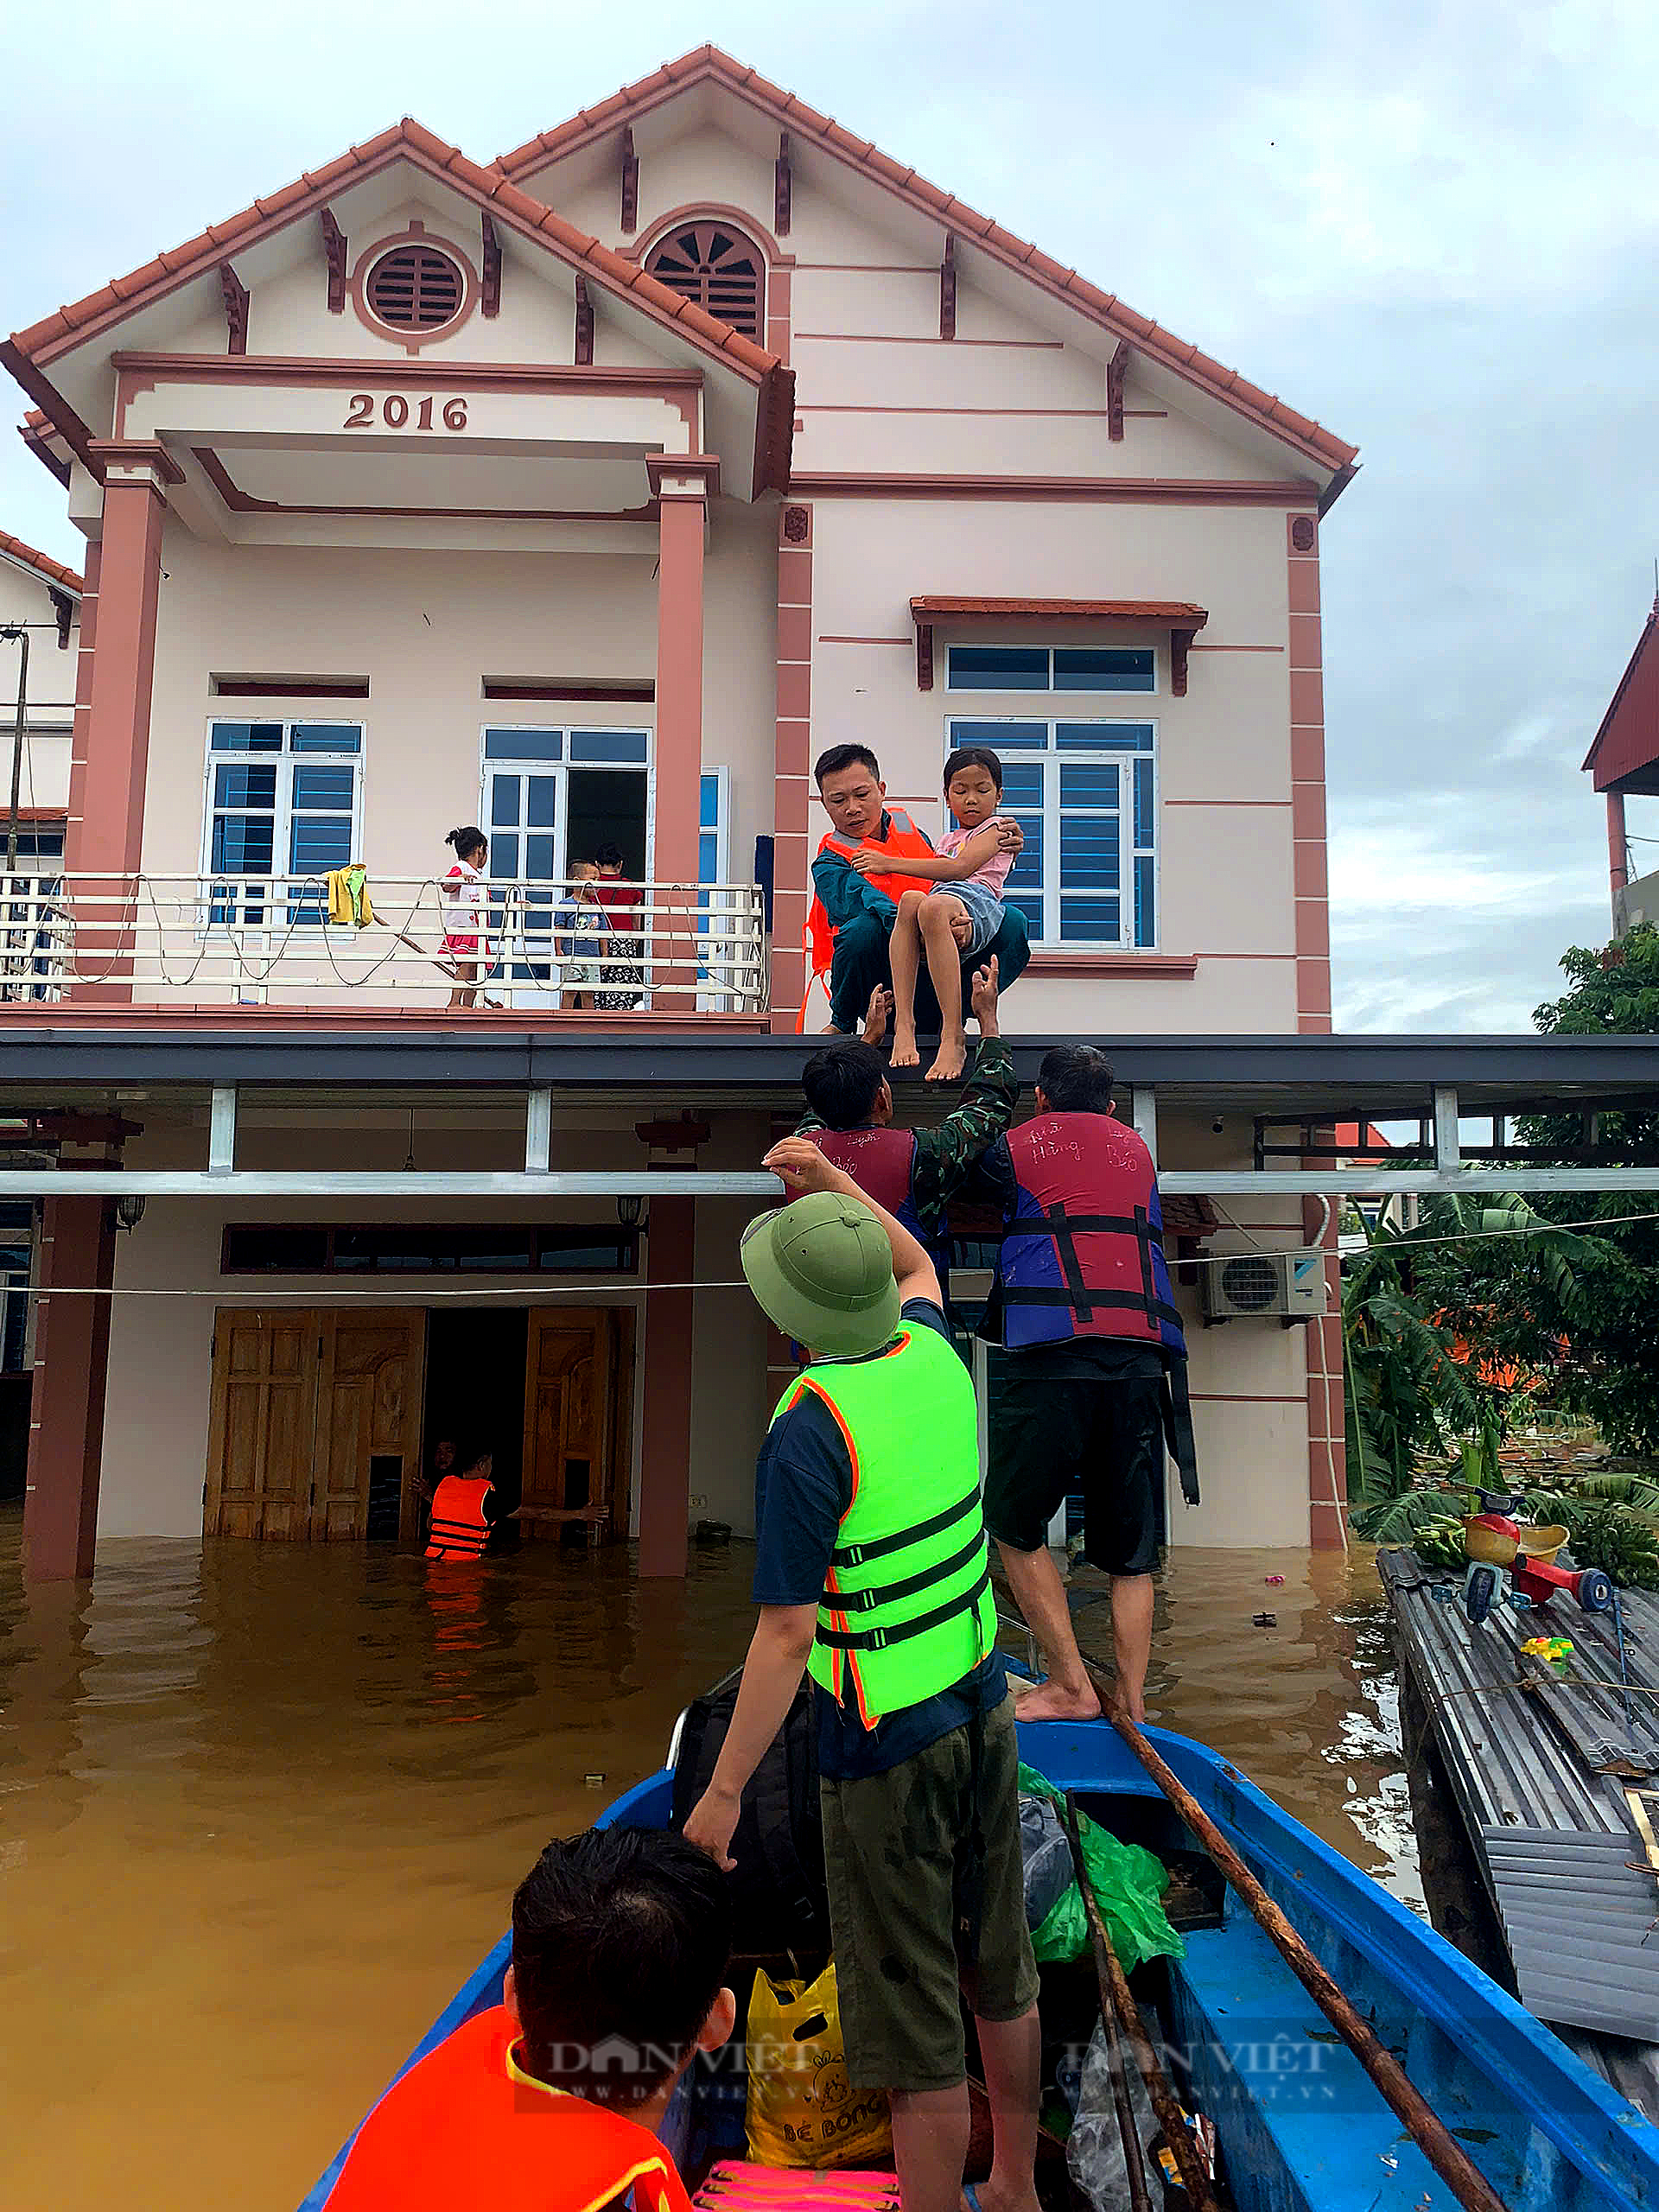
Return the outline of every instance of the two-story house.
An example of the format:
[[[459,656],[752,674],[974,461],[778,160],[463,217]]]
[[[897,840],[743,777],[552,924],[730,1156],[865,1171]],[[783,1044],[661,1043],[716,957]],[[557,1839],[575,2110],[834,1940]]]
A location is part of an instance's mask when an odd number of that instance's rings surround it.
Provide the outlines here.
[[[1319,595],[1320,518],[1356,465],[1341,440],[753,73],[705,48],[486,167],[405,121],[14,337],[1,349],[87,546],[64,871],[46,890],[0,1032],[73,1050],[74,1075],[32,1135],[94,1179],[45,1207],[29,1514],[35,1573],[87,1571],[93,1532],[351,1538],[413,1529],[413,1478],[439,1435],[489,1446],[539,1535],[638,1531],[645,1572],[683,1573],[690,1522],[750,1523],[752,1452],[788,1363],[739,1284],[736,1235],[768,1187],[755,1169],[824,1011],[803,956],[820,749],[856,737],[880,753],[890,798],[938,831],[944,753],[965,740],[995,746],[1026,843],[1011,881],[1033,950],[1003,1014],[1018,1038],[1298,1034],[1330,1029]],[[1172,1516],[1178,1541],[1338,1541],[1343,1496],[1341,1359],[1335,1320],[1202,1330],[1188,1280],[1205,1505]],[[613,847],[635,891],[592,1011],[570,1004],[569,871]],[[445,833],[477,823],[490,840],[481,977],[458,970]],[[1249,1133],[1221,1103],[1160,1120],[1165,1166],[1239,1166]],[[1298,1197],[1235,1201],[1209,1249],[1303,1245],[1325,1228]],[[376,918],[327,914],[323,878],[363,864]],[[149,1177],[147,1202],[109,1196],[115,1168]]]

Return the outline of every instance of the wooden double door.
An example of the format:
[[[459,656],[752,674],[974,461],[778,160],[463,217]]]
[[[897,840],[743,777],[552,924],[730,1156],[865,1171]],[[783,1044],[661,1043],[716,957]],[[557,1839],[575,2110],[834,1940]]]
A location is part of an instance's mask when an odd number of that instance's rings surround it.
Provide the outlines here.
[[[420,1468],[427,1330],[423,1308],[219,1308],[215,1319],[204,1533],[285,1541],[354,1541],[373,1535],[411,1540],[421,1532],[420,1500],[412,1478]],[[582,1523],[596,1540],[626,1534],[633,1315],[624,1308],[532,1308],[528,1315],[523,1414],[522,1528],[526,1536],[560,1535],[565,1523]]]

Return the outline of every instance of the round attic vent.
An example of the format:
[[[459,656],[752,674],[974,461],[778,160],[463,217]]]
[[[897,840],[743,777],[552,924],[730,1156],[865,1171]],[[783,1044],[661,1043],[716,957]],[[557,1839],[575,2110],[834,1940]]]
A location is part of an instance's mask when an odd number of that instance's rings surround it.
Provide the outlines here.
[[[382,324],[401,330],[432,331],[454,320],[461,309],[467,289],[464,273],[453,258],[429,244],[402,245],[383,255],[372,267],[363,293],[370,310]]]
[[[708,220],[689,224],[668,234],[647,256],[646,272],[751,339],[760,340],[764,289],[764,260],[760,250],[733,226],[719,221]]]

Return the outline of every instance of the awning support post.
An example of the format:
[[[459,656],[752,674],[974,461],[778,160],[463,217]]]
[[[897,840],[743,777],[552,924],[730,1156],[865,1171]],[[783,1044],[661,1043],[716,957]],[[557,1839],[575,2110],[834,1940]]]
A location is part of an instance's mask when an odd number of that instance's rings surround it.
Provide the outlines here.
[[[234,1170],[237,1110],[237,1091],[234,1086],[214,1085],[211,1095],[208,1172],[212,1174],[231,1175]]]
[[[550,1173],[552,1093],[551,1086],[534,1086],[527,1092],[524,1166],[526,1174],[543,1174]]]
[[[1456,1174],[1461,1166],[1459,1105],[1456,1087],[1448,1085],[1436,1085],[1433,1090],[1435,1169],[1442,1174]]]

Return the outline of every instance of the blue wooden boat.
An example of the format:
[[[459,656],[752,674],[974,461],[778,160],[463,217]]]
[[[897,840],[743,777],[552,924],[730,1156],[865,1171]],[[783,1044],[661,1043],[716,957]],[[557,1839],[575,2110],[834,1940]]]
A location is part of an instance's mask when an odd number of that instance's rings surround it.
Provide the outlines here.
[[[1510,2212],[1659,2212],[1659,2130],[1496,1984],[1408,1910],[1262,1794],[1224,1758],[1184,1737],[1151,1728],[1149,1738],[1478,2165]],[[1239,2212],[1444,2212],[1455,2200],[1247,1910],[1230,1891],[1187,1918],[1185,1957],[1145,1971],[1167,2043],[1189,2058],[1188,2102],[1207,2113],[1217,2130],[1219,2176]],[[1101,1723],[1031,1725],[1020,1729],[1021,1756],[1102,1825],[1185,1869],[1195,1864],[1194,1839],[1110,1726]],[[474,2012],[499,2002],[510,1947],[505,1938],[462,1986],[406,2062],[410,2065]],[[666,1825],[671,1810],[671,1770],[665,1767],[616,1800],[601,1824]],[[321,2212],[349,2140],[306,2199],[301,2212]]]

